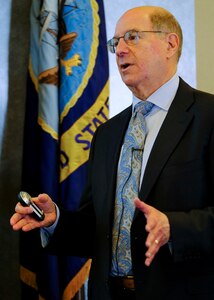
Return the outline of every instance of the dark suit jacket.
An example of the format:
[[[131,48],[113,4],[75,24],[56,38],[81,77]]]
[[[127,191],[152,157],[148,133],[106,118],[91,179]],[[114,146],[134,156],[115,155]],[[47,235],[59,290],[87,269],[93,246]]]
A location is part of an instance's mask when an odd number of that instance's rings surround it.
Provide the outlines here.
[[[131,230],[132,261],[136,284],[137,300],[179,300],[192,299],[209,300],[214,299],[214,96],[191,88],[181,79],[179,88],[156,139],[147,164],[140,194],[141,199],[163,212],[168,216],[171,228],[172,252],[170,252],[168,245],[162,246],[149,268],[144,265],[145,255],[145,240],[147,235],[145,231],[145,217],[140,211],[136,211]],[[98,300],[109,300],[108,277],[111,264],[111,237],[114,206],[117,166],[124,135],[131,116],[131,106],[98,128],[95,134],[90,153],[88,182],[83,197],[83,203],[80,211],[75,213],[61,212],[61,217],[50,247],[55,247],[60,252],[93,258],[89,284],[89,299]]]

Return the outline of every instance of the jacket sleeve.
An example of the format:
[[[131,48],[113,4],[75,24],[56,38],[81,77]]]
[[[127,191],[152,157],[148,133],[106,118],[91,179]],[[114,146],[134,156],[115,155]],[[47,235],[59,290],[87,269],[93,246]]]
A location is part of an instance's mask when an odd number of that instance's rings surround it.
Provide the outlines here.
[[[207,178],[209,190],[208,195],[209,199],[205,199],[204,203],[207,203],[206,206],[199,209],[193,209],[187,212],[167,212],[166,214],[169,219],[171,230],[171,235],[173,250],[173,256],[175,261],[180,261],[192,259],[199,259],[206,256],[213,255],[214,251],[214,182],[214,155],[213,157],[214,149],[214,130],[212,130],[207,155]],[[191,200],[194,202],[194,199]]]

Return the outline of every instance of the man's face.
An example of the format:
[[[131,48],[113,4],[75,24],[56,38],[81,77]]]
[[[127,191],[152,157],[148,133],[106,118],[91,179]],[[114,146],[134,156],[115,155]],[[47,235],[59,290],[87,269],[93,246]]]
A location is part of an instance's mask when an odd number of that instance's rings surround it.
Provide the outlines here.
[[[124,82],[136,95],[143,89],[148,89],[160,84],[161,78],[163,78],[167,72],[167,48],[166,35],[148,32],[142,35],[137,44],[131,45],[126,43],[123,38],[120,39],[116,50],[116,59],[119,71]],[[115,32],[115,37],[121,37],[128,31],[132,30],[141,31],[153,31],[152,25],[149,18],[149,15],[140,11],[131,11],[127,13],[118,21]]]

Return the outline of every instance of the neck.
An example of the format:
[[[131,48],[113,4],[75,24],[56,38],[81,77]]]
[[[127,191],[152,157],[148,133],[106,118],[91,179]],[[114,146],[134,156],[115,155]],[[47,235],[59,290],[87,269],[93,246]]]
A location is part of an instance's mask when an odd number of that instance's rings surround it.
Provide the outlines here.
[[[131,90],[135,97],[139,98],[137,99],[145,100],[163,85],[167,82],[173,77],[176,72],[176,70],[174,70],[174,71],[161,78],[154,78],[151,80],[148,79],[146,83],[146,79],[140,86],[141,87],[129,87],[130,91]]]

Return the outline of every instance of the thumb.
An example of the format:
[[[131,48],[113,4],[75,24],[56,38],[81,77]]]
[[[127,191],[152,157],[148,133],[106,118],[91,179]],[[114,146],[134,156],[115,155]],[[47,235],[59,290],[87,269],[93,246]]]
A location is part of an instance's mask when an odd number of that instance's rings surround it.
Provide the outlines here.
[[[149,215],[150,210],[150,206],[146,204],[146,203],[142,201],[138,198],[136,198],[134,199],[134,203],[136,207],[136,208],[143,212],[146,217],[147,217],[148,213]]]
[[[39,194],[38,197],[34,198],[31,199],[40,207],[40,208],[44,210],[45,214],[46,213],[50,212],[55,211],[55,205],[52,200],[48,195],[43,193],[44,194]]]
[[[38,197],[38,201],[39,199],[40,203],[46,203],[47,201],[51,201],[51,199],[47,194],[43,193],[44,194],[39,194]]]

